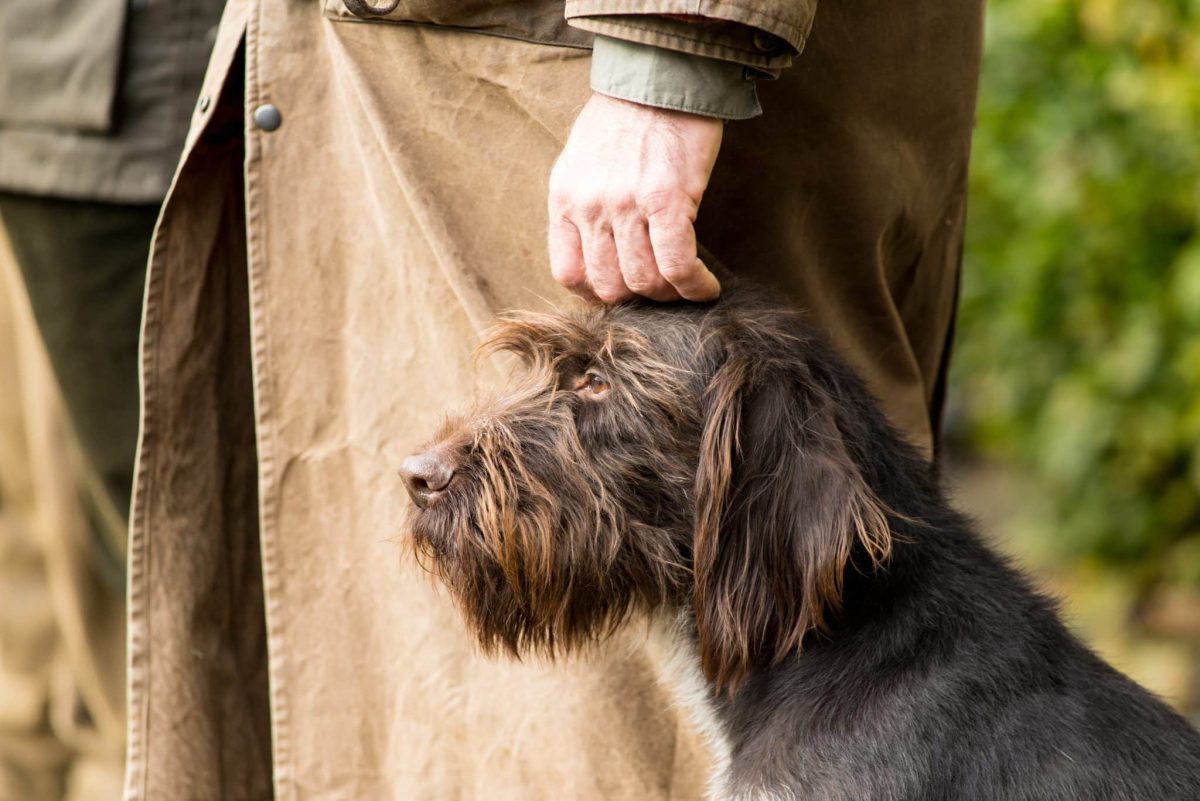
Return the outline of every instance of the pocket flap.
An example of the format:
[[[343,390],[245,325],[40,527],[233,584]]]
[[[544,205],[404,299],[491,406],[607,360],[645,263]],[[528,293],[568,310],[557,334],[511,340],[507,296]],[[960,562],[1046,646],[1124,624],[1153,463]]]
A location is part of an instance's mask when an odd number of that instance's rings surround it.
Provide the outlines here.
[[[384,15],[355,15],[342,0],[323,0],[326,17],[344,20],[426,24],[466,29],[475,32],[545,44],[585,48],[591,48],[592,34],[569,26],[564,20],[564,0],[400,0]],[[381,9],[391,7],[395,0],[363,0],[365,5]]]
[[[0,5],[0,123],[22,126],[43,126],[102,132],[111,128],[128,0],[1,0]]]

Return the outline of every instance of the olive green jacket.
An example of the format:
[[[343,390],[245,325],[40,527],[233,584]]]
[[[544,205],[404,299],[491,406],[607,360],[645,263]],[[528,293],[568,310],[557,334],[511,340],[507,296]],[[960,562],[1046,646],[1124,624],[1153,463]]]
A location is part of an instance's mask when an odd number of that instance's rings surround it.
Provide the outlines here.
[[[77,199],[119,202],[159,202],[166,193],[187,129],[224,0],[3,0],[0,4],[0,190]]]

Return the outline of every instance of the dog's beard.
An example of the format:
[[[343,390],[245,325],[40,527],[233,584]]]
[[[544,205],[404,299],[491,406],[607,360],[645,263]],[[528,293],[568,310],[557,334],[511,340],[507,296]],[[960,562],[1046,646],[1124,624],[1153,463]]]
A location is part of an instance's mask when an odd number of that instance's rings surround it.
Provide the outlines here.
[[[483,487],[474,485],[432,508],[411,511],[408,526],[418,561],[448,588],[467,624],[486,653],[503,651],[517,658],[534,653],[552,657],[607,636],[623,616],[628,603],[613,576],[606,574],[614,560],[597,560],[582,553],[579,521],[566,520],[557,504],[518,490],[515,501],[488,495]],[[595,542],[597,535],[593,533],[585,539]]]
[[[407,523],[419,562],[447,587],[472,634],[487,654],[505,653],[518,658],[532,654],[552,658],[576,651],[611,635],[633,610],[646,611],[663,603],[668,595],[680,594],[690,572],[683,559],[668,546],[665,534],[642,525],[604,519],[596,513],[578,514],[579,504],[558,505],[558,499],[574,490],[560,483],[560,494],[552,499],[519,493],[516,503],[488,496],[480,482],[433,507],[412,512]],[[500,510],[518,509],[497,519],[480,515],[479,509]],[[639,550],[633,541],[654,547]],[[565,515],[564,509],[577,510],[575,515]]]

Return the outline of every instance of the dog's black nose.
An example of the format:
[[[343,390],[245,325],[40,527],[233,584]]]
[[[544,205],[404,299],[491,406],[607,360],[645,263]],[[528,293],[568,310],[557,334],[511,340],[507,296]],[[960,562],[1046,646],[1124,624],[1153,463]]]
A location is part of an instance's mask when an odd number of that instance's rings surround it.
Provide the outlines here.
[[[453,477],[455,469],[443,456],[435,452],[428,452],[409,456],[401,463],[399,471],[405,482],[409,495],[418,507],[425,508],[432,502],[441,496]]]

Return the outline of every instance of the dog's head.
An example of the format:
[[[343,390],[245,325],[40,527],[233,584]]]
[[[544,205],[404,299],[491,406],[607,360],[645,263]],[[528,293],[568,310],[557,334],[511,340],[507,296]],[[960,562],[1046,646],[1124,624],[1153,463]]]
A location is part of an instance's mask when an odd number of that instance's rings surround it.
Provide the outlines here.
[[[728,299],[707,307],[632,304],[568,315],[522,315],[509,318],[492,330],[483,347],[516,353],[524,365],[510,392],[446,423],[428,446],[401,467],[416,507],[408,520],[419,555],[450,588],[484,648],[557,653],[608,635],[631,611],[690,605],[694,608],[704,671],[719,685],[735,687],[751,668],[770,664],[797,650],[806,634],[825,626],[840,602],[843,575],[852,561],[877,565],[890,548],[888,521],[858,465],[869,436],[845,404],[862,406],[865,390],[793,312]]]

